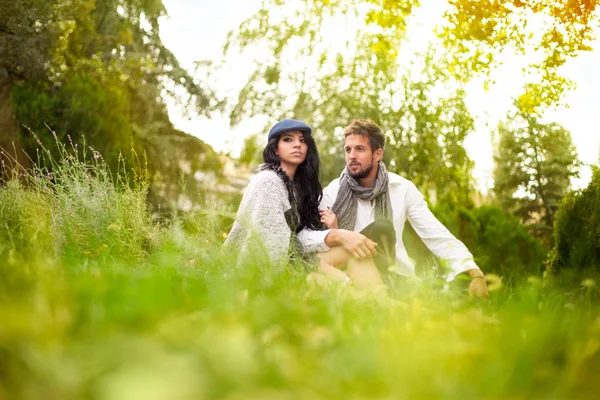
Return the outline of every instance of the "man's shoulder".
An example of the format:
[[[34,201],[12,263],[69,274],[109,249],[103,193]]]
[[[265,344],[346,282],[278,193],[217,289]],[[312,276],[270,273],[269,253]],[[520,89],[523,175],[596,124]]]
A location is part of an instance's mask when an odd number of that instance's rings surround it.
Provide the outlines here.
[[[340,178],[336,178],[330,182],[325,188],[325,189],[330,190],[339,188],[340,184]]]
[[[411,181],[399,175],[394,173],[388,172],[389,176],[389,187],[392,194],[393,192],[393,196],[411,196],[418,195],[419,191],[415,184]]]
[[[328,187],[330,185],[336,186],[339,186],[340,179],[339,177],[334,179],[329,183]]]
[[[406,184],[410,184],[411,182],[407,179],[395,173],[391,172],[388,171],[388,176],[389,184],[398,185]]]

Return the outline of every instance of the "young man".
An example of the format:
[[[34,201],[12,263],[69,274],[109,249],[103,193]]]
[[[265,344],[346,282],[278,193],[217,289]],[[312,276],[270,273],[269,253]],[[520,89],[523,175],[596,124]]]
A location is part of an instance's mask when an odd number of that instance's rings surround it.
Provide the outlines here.
[[[472,278],[468,292],[474,295],[485,298],[488,294],[484,276],[464,244],[453,236],[435,217],[428,208],[423,196],[414,184],[396,174],[387,171],[382,161],[386,137],[374,122],[366,120],[356,120],[344,130],[345,142],[346,167],[339,178],[334,180],[324,189],[321,204],[323,220],[327,226],[335,226],[336,217],[338,229],[319,231],[304,230],[299,233],[299,239],[308,251],[317,251],[325,255],[335,248],[344,252],[353,259],[364,259],[380,257],[382,252],[395,258],[400,275],[415,276],[415,268],[408,255],[402,240],[402,232],[407,219],[426,245],[435,255],[448,262],[450,271],[446,280],[450,281],[463,272]],[[372,234],[384,239],[384,246]],[[327,260],[335,266],[335,261]]]

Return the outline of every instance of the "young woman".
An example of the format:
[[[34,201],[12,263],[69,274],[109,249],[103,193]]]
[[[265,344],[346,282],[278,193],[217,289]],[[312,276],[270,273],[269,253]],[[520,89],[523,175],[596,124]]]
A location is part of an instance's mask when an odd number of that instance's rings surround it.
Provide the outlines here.
[[[310,126],[300,120],[286,119],[274,124],[268,135],[268,142],[263,152],[263,163],[245,191],[232,228],[225,242],[225,247],[246,256],[266,253],[273,264],[286,260],[295,249],[302,250],[296,247],[295,234],[304,228],[312,230],[320,230],[324,228],[318,206],[322,196],[322,189],[319,179],[319,157]],[[301,254],[306,258],[319,265],[319,270],[330,278],[345,281],[349,280],[346,274],[339,270],[322,262],[318,263],[316,255]]]

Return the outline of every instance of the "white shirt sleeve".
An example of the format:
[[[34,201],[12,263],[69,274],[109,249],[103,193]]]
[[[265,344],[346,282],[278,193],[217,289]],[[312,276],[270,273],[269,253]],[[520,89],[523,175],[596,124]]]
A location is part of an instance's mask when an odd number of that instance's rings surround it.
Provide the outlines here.
[[[305,228],[297,234],[297,238],[300,242],[303,248],[304,252],[308,253],[315,252],[321,252],[328,251],[329,247],[325,243],[325,238],[331,230],[330,229],[322,231],[316,231]]]
[[[453,235],[433,214],[429,209],[427,204],[422,195],[413,183],[409,182],[409,187],[406,193],[407,217],[410,223],[416,232],[430,250],[438,257],[448,262],[450,270],[447,277],[447,281],[451,281],[459,274],[473,268],[478,268],[473,259],[473,257],[464,244]]]
[[[329,247],[325,243],[325,239],[331,230],[330,228],[322,231],[316,231],[305,228],[296,235],[306,253],[315,252],[321,252],[328,251]],[[319,207],[320,209],[331,208],[337,195],[337,192],[332,184],[329,184],[323,191],[323,195]]]

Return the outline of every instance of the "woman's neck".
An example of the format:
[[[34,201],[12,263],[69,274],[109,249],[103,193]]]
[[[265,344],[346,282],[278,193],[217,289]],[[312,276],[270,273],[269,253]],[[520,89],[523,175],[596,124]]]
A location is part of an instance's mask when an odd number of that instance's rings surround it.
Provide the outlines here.
[[[283,169],[290,179],[293,180],[295,175],[295,173],[297,170],[297,166],[288,164],[286,163],[280,163],[281,170],[282,169]]]

